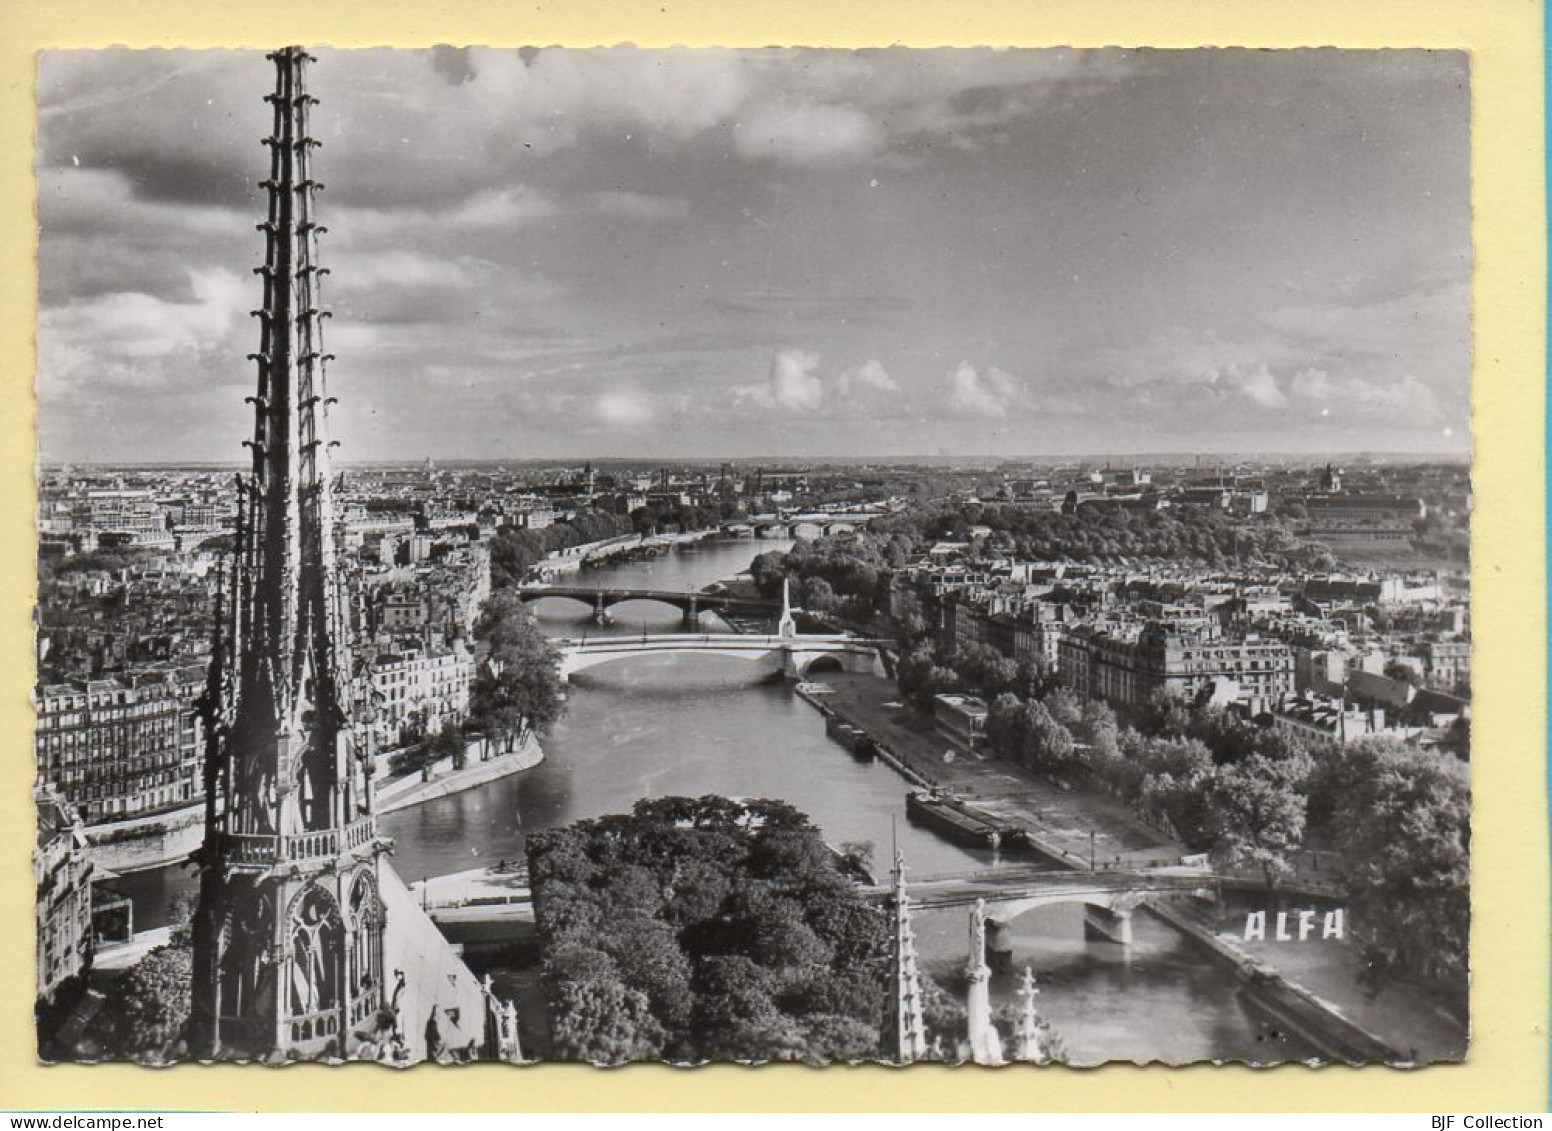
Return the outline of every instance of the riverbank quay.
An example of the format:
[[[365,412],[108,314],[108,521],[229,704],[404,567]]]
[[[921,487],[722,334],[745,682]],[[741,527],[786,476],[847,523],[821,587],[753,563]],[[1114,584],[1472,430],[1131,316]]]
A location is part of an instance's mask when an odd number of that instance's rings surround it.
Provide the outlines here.
[[[113,873],[126,874],[151,870],[184,861],[202,842],[204,834],[205,807],[202,799],[177,809],[122,820],[87,826],[85,831],[94,865]]]
[[[899,700],[896,685],[884,678],[854,677],[843,681],[809,685],[800,692],[811,704],[866,732],[873,739],[876,754],[918,786],[950,792],[999,819],[1019,828],[1034,851],[1075,867],[1138,867],[1179,863],[1186,850],[1137,818],[1126,806],[1112,798],[1081,791],[1066,792],[1021,774],[1001,760],[979,758],[952,751],[946,740],[923,727],[919,714]]]
[[[408,884],[409,890],[421,907],[436,918],[462,919],[533,919],[532,900],[527,862],[523,860],[430,877]]]
[[[923,725],[920,715],[900,700],[895,685],[881,678],[853,677],[840,682],[803,685],[798,693],[817,709],[869,734],[880,757],[917,785],[948,791],[976,807],[1022,828],[1033,850],[1069,868],[1133,868],[1178,864],[1190,850],[1141,821],[1119,800],[1082,789],[1063,790],[1001,762],[949,752],[945,741]],[[1243,942],[1243,924],[1185,912],[1161,902],[1146,906],[1160,919],[1234,968],[1251,999],[1336,1059],[1404,1063],[1460,1059],[1465,1054],[1466,1026],[1425,991],[1394,981],[1373,994],[1360,982],[1367,964],[1350,944],[1331,941]]]
[[[204,801],[171,810],[87,827],[85,831],[95,866],[106,871],[123,876],[183,863],[202,842],[204,835]],[[537,740],[531,735],[518,750],[483,760],[471,760],[463,769],[455,770],[449,757],[432,765],[430,779],[416,773],[385,781],[377,790],[378,813],[384,814],[472,788],[541,764],[545,753]]]
[[[531,947],[537,942],[537,925],[526,860],[503,861],[493,866],[428,877],[408,885],[410,897],[470,962],[478,974],[489,962],[501,964],[513,962],[512,946]],[[523,959],[535,976],[540,957],[535,949]],[[528,996],[523,1003],[525,1014],[531,1015],[543,1006]]]
[[[477,787],[536,766],[543,762],[545,754],[537,738],[530,733],[516,750],[483,760],[470,760],[462,769],[454,769],[450,757],[431,765],[429,777],[417,773],[387,782],[375,792],[376,810],[379,815],[386,815],[406,808]]]
[[[551,552],[547,557],[533,566],[529,572],[533,579],[543,579],[556,574],[577,572],[585,566],[604,564],[617,557],[668,550],[714,538],[728,537],[719,526],[703,530],[654,535],[628,534]]]
[[[131,967],[137,964],[152,951],[171,943],[173,927],[169,924],[136,933],[127,940],[100,944],[93,957],[92,969],[95,974],[116,976]]]
[[[1176,905],[1153,901],[1146,910],[1233,966],[1256,1004],[1295,1033],[1349,1063],[1421,1064],[1464,1060],[1468,1048],[1468,1026],[1425,993],[1394,982],[1372,993],[1360,983],[1367,966],[1356,950],[1342,942],[1321,940],[1243,941],[1241,924],[1221,924]]]

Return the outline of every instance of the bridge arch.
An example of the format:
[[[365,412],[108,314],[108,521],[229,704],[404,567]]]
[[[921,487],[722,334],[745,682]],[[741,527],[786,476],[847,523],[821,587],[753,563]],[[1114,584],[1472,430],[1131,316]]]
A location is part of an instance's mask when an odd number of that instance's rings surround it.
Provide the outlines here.
[[[592,611],[595,606],[594,601],[577,595],[565,594],[542,593],[526,596],[520,595],[520,599],[524,605],[529,606],[537,611],[540,606],[548,605],[552,609],[562,605],[573,605],[583,610]]]
[[[965,907],[984,899],[989,916],[1005,924],[1037,908],[1067,904],[1081,905],[1093,911],[1126,917],[1137,907],[1155,899],[1190,897],[1215,899],[1220,879],[1211,873],[1193,874],[1145,869],[1140,871],[1054,872],[1024,876],[1009,873],[1001,883],[995,873],[970,874],[962,879],[943,877],[919,881],[912,896],[918,907],[929,908]]]
[[[1065,904],[1077,904],[1118,914],[1128,915],[1148,898],[1148,894],[1126,891],[1072,890],[1049,892],[1007,900],[988,900],[987,911],[989,916],[1002,922],[1007,923],[1039,908]],[[1155,896],[1162,894],[1175,895],[1190,894],[1183,892],[1150,893]]]
[[[611,598],[605,597],[604,608],[612,611],[620,606],[631,605],[653,606],[687,612],[691,603],[688,598],[678,598],[666,595],[622,595]],[[697,611],[706,611],[703,607]]]
[[[840,654],[831,652],[817,654],[798,661],[795,665],[796,671],[800,678],[805,678],[813,673],[829,671],[844,673],[847,669],[845,663]]]
[[[783,657],[779,651],[701,649],[679,651],[639,649],[635,650],[599,651],[591,649],[581,653],[573,651],[564,656],[561,675],[568,679],[640,664],[642,659],[659,658],[666,656],[710,656],[734,670],[742,669],[746,673],[764,678],[779,676],[783,671]]]
[[[834,657],[845,671],[883,674],[878,649],[881,642],[838,635],[797,636],[787,635],[756,636],[733,633],[702,633],[622,635],[559,641],[562,652],[561,677],[634,656],[653,654],[692,653],[730,657],[778,671],[789,678],[800,679],[821,657]]]
[[[692,594],[679,594],[670,592],[587,590],[553,587],[546,590],[531,590],[520,596],[525,604],[537,607],[546,602],[563,602],[592,614],[597,619],[612,618],[618,606],[632,604],[675,610],[688,617],[692,609],[698,614],[718,608],[722,602],[714,595]],[[620,615],[626,620],[630,620],[630,610],[625,610]]]

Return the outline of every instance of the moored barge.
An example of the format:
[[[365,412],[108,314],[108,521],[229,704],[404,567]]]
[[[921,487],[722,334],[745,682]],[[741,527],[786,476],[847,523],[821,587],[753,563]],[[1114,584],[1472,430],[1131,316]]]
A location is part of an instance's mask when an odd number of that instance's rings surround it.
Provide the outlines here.
[[[960,799],[944,793],[929,791],[913,791],[907,794],[906,804],[908,816],[918,822],[933,828],[959,843],[996,849],[1016,843],[1022,836],[1022,831],[1016,826],[993,816]]]

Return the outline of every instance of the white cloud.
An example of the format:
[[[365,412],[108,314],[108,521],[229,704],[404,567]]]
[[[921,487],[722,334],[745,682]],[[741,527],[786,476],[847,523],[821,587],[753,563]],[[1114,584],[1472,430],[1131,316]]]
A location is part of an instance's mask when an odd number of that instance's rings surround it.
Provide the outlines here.
[[[536,189],[523,185],[506,185],[477,191],[447,209],[385,208],[353,206],[319,209],[326,228],[348,246],[364,241],[398,241],[411,238],[420,239],[462,231],[483,232],[517,228],[554,216],[558,210],[556,205]]]
[[[1334,387],[1330,376],[1325,370],[1314,368],[1305,368],[1297,371],[1293,376],[1290,383],[1290,389],[1294,397],[1304,400],[1323,402],[1332,398]]]
[[[870,359],[854,369],[843,370],[837,380],[838,393],[843,397],[861,398],[870,393],[883,394],[896,394],[902,391],[900,386],[877,359]]]
[[[251,284],[228,271],[191,271],[192,302],[173,302],[140,292],[116,292],[46,310],[39,315],[39,390],[46,398],[61,398],[93,386],[114,385],[151,388],[191,382],[203,367],[213,364],[246,375],[241,359],[254,345],[242,350],[236,331],[248,323],[240,317],[251,304]],[[251,341],[256,344],[258,331],[254,328]]]
[[[1282,408],[1288,403],[1287,397],[1266,365],[1262,364],[1247,373],[1233,367],[1222,376],[1224,386],[1263,408]]]
[[[1100,359],[1109,383],[1123,389],[1163,386],[1182,388],[1194,386],[1215,386],[1228,374],[1233,379],[1265,362],[1265,342],[1225,339],[1213,330],[1196,330],[1175,326],[1138,346],[1117,348],[1103,352]]]
[[[472,195],[442,218],[442,222],[469,227],[510,227],[552,215],[555,210],[553,205],[534,189],[519,185],[482,190]]]
[[[791,347],[773,354],[765,382],[736,386],[730,391],[733,407],[761,413],[774,413],[789,416],[812,416],[822,414],[834,418],[887,415],[896,416],[904,398],[904,391],[878,359],[870,359],[855,367],[826,375],[821,368],[823,359],[816,351]]]
[[[690,213],[690,203],[686,198],[677,196],[661,196],[625,190],[608,190],[596,193],[593,198],[595,208],[602,213],[637,219],[675,221],[685,219]]]
[[[464,288],[472,283],[469,271],[463,264],[425,252],[397,248],[369,253],[342,253],[332,256],[333,263],[330,273],[331,291],[336,288],[369,290],[385,286],[416,288]]]
[[[1425,284],[1404,294],[1380,294],[1365,301],[1292,304],[1262,313],[1253,321],[1241,320],[1237,334],[1176,326],[1141,343],[1099,351],[1092,364],[1108,385],[1123,392],[1116,405],[1156,419],[1189,419],[1201,426],[1238,419],[1247,408],[1276,413],[1292,423],[1336,420],[1418,428],[1469,419],[1465,375],[1469,368],[1467,298],[1463,283]]]
[[[640,390],[628,387],[606,391],[597,396],[594,405],[599,423],[608,429],[625,430],[650,424],[658,417],[651,400]]]
[[[817,353],[801,349],[787,349],[779,352],[773,357],[768,375],[768,383],[763,391],[766,401],[777,410],[793,413],[815,412],[820,408],[825,398],[825,387],[817,371],[821,358]]]
[[[994,418],[1003,416],[1024,400],[1024,390],[1012,375],[994,366],[981,372],[968,361],[962,361],[945,376],[947,408],[955,415]]]
[[[884,146],[886,138],[883,128],[861,109],[849,106],[801,102],[795,103],[775,102],[755,105],[735,127],[736,149],[746,157],[767,157],[799,164],[819,164],[872,157]]]

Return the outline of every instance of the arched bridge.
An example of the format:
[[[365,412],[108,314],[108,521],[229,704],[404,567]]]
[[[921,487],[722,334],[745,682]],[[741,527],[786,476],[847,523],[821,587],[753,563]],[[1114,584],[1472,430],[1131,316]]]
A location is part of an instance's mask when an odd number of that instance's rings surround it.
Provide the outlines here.
[[[823,536],[847,530],[856,531],[888,513],[883,511],[847,511],[794,514],[780,513],[756,515],[725,524],[723,528],[728,534],[751,533],[758,537],[794,536],[799,525],[817,529]]]
[[[517,591],[520,599],[527,602],[548,598],[561,598],[581,603],[592,609],[594,621],[605,625],[610,622],[609,610],[626,601],[650,601],[674,607],[683,612],[687,624],[695,623],[701,613],[709,611],[724,615],[756,617],[776,615],[781,607],[779,602],[752,597],[691,590],[685,591],[622,587],[608,588],[540,584],[523,586]]]
[[[1054,904],[1082,904],[1085,908],[1085,925],[1089,935],[1128,945],[1132,940],[1132,915],[1136,907],[1153,897],[1214,896],[1219,877],[1202,869],[1165,867],[1133,870],[1074,871],[1068,870],[1005,869],[912,879],[907,890],[912,905],[924,908],[972,906],[984,900],[992,917],[988,922],[990,948],[995,951],[1003,949],[1008,922],[1030,910]],[[893,888],[877,885],[868,891],[877,898],[892,895]]]
[[[774,635],[716,634],[670,634],[562,639],[556,642],[562,654],[560,673],[566,680],[579,671],[641,655],[696,654],[723,656],[746,662],[772,674],[779,673],[791,679],[802,679],[820,661],[832,662],[846,672],[883,675],[879,649],[888,645],[885,641],[869,640],[842,634],[801,635],[788,632]]]

